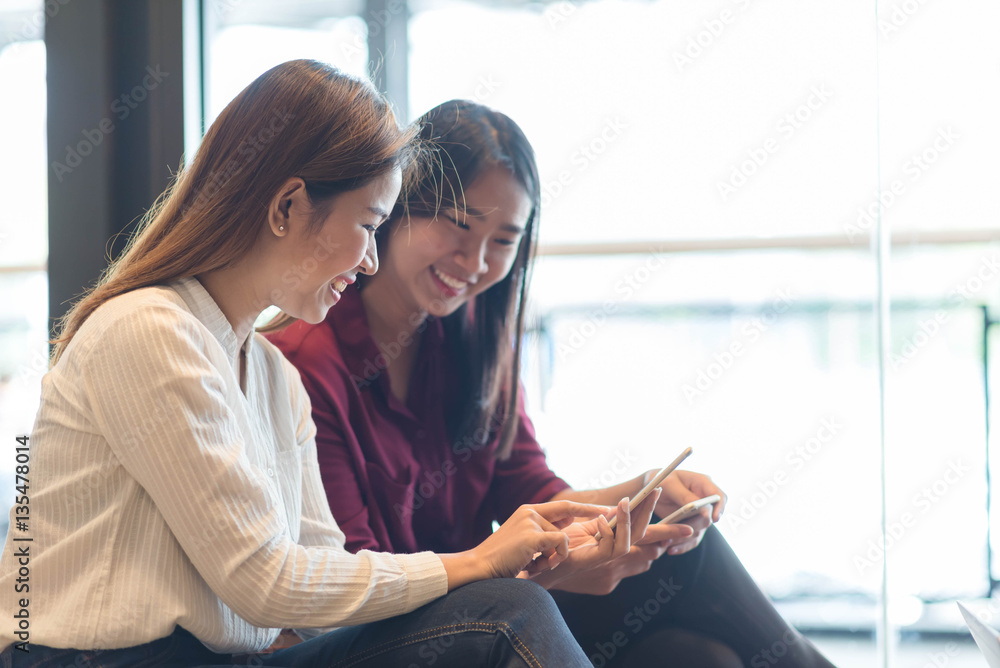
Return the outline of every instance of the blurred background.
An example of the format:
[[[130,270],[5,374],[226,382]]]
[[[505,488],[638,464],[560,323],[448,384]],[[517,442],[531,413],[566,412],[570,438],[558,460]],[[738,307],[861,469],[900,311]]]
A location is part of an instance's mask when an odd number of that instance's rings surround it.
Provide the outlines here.
[[[3,0],[0,4],[0,203],[0,424],[3,521],[13,498],[13,438],[32,429],[52,321],[96,277],[222,108],[255,77],[283,60],[314,57],[373,80],[407,122],[446,99],[469,98],[503,111],[520,123],[537,151],[544,188],[539,257],[532,280],[532,322],[524,371],[530,410],[552,467],[576,487],[608,486],[665,463],[690,444],[689,468],[709,473],[731,496],[720,527],[757,580],[792,621],[843,666],[982,666],[953,600],[966,600],[997,628],[1000,516],[991,500],[991,389],[998,382],[1000,281],[1000,128],[1000,4],[987,0],[841,0],[835,3],[759,0],[537,2],[422,0]]]

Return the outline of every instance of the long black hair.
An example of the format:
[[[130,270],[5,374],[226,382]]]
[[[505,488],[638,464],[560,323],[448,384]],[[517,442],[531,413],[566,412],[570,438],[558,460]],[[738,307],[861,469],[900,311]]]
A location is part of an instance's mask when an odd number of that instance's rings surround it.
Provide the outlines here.
[[[520,127],[507,116],[478,103],[455,99],[434,107],[417,121],[423,164],[416,181],[397,202],[389,221],[378,230],[383,235],[409,216],[431,217],[444,208],[464,208],[464,189],[485,171],[498,167],[508,170],[527,192],[532,206],[510,273],[471,302],[466,302],[454,313],[442,319],[448,349],[460,363],[455,365],[460,379],[455,402],[446,408],[449,437],[457,444],[461,440],[475,448],[498,436],[496,455],[500,460],[509,456],[517,430],[517,412],[520,391],[519,373],[530,267],[536,245],[541,189],[534,151]]]

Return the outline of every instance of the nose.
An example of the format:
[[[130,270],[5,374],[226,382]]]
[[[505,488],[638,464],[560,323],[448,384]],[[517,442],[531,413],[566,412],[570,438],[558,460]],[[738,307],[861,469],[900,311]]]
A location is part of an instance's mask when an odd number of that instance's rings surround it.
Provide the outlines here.
[[[360,272],[370,276],[377,272],[378,268],[377,246],[374,234],[369,236],[369,242],[365,254],[359,267]]]
[[[486,251],[488,239],[471,241],[460,248],[456,254],[456,260],[460,267],[470,275],[477,275],[485,273],[488,267],[486,260]]]

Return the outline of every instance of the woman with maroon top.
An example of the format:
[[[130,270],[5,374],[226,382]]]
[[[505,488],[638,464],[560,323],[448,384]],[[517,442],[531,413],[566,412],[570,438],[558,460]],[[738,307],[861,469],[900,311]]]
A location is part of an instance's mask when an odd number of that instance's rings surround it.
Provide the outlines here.
[[[537,233],[541,189],[533,152],[521,129],[507,116],[471,102],[451,101],[434,108],[419,121],[428,150],[422,179],[398,201],[387,224],[379,230],[379,272],[344,293],[339,306],[318,326],[297,322],[269,337],[299,370],[312,402],[321,470],[330,505],[350,548],[402,552],[463,550],[479,542],[521,505],[562,499],[613,505],[639,491],[654,471],[607,489],[575,491],[548,468],[525,410],[518,377],[528,275]],[[679,470],[665,480],[659,498],[634,517],[631,550],[598,565],[568,559],[556,570],[527,576],[549,589],[574,635],[595,665],[763,666],[780,656],[782,666],[831,666],[817,650],[782,619],[714,527],[725,506],[725,494],[705,475]],[[663,517],[687,502],[717,493],[723,500],[681,525],[646,525],[651,510]],[[571,547],[589,545],[594,537],[581,530],[571,535]]]

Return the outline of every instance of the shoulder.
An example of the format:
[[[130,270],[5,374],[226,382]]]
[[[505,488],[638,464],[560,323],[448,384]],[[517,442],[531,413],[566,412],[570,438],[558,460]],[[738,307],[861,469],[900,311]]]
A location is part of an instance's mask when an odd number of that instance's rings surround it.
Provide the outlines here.
[[[148,350],[158,344],[169,344],[179,339],[204,342],[207,331],[191,311],[177,292],[166,286],[153,286],[133,290],[108,300],[91,314],[76,333],[70,347],[82,353],[98,346],[126,346],[136,344]]]

